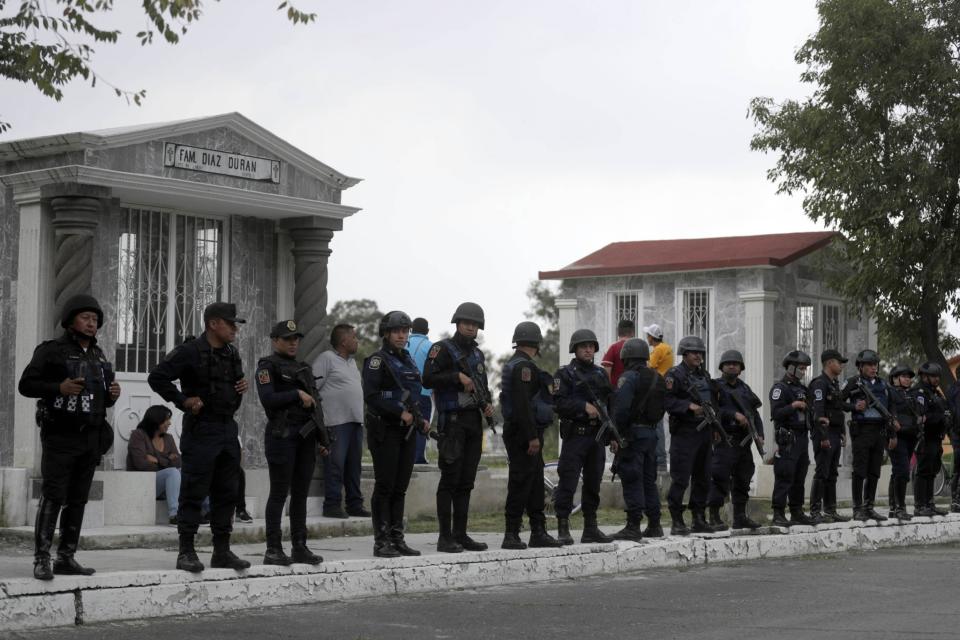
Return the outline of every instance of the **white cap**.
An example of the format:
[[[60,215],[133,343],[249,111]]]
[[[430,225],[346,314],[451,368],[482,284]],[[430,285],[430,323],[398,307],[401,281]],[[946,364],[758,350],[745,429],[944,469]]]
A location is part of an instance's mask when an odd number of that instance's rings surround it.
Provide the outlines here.
[[[659,325],[655,324],[648,325],[650,326],[643,327],[643,331],[647,334],[659,340],[663,340],[663,332]]]

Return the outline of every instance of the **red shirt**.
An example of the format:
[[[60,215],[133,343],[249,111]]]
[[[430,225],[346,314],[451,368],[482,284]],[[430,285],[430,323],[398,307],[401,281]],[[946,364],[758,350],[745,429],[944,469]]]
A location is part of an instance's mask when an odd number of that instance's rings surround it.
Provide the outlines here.
[[[605,367],[611,367],[610,377],[612,386],[616,388],[619,378],[622,374],[625,368],[620,356],[621,351],[626,340],[625,338],[619,340],[610,346],[604,355],[601,364]]]

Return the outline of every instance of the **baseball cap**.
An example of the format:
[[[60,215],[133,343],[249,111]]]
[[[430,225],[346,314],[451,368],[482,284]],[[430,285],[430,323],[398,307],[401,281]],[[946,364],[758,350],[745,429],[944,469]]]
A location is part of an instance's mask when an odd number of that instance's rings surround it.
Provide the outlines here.
[[[822,352],[821,357],[821,363],[824,364],[829,360],[834,359],[838,360],[842,364],[847,363],[848,359],[841,354],[838,350],[834,349],[827,349]]]
[[[237,317],[236,305],[232,303],[222,302],[214,302],[207,306],[204,310],[203,318],[205,323],[211,319],[218,318],[235,323],[245,323],[246,320]]]
[[[643,327],[643,331],[647,334],[657,339],[663,339],[663,332],[659,325],[655,324],[648,325],[650,326]]]
[[[294,320],[286,320],[278,323],[274,326],[270,333],[270,338],[289,338],[295,336],[303,338],[304,334],[300,332]]]

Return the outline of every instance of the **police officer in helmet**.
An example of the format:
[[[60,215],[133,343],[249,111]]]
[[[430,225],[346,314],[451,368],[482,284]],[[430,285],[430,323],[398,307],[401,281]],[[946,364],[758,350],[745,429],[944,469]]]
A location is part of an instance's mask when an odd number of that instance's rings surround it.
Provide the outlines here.
[[[650,356],[648,344],[636,337],[625,340],[620,353],[625,369],[618,380],[613,402],[612,416],[627,446],[617,451],[616,470],[621,479],[627,521],[625,527],[613,535],[613,539],[638,541],[645,537],[663,537],[664,533],[660,523],[661,513],[659,494],[656,484],[657,476],[656,452],[658,439],[657,426],[664,415],[665,382],[656,370],[646,366]],[[648,519],[647,529],[641,533],[640,524],[644,512]]]
[[[809,517],[804,511],[805,478],[809,467],[809,428],[812,420],[809,393],[802,381],[811,362],[809,355],[802,351],[795,350],[786,354],[782,362],[785,372],[783,378],[772,386],[770,392],[771,414],[774,421],[777,449],[774,460],[774,471],[775,479],[772,500],[774,525],[785,527],[797,524],[804,525],[815,525],[817,521]],[[789,505],[791,516],[787,521],[784,508]]]
[[[210,499],[210,521],[214,548],[210,567],[243,570],[251,565],[230,550],[231,520],[236,508],[241,470],[238,425],[234,417],[248,388],[239,354],[233,343],[236,339],[239,324],[246,322],[237,316],[236,306],[232,303],[214,302],[204,309],[204,332],[195,339],[184,342],[153,368],[148,378],[151,389],[184,412],[181,441],[182,457],[182,484],[178,514],[179,550],[176,567],[196,574],[204,569],[195,551],[194,538],[201,522],[201,504],[207,495]],[[180,381],[180,389],[173,383]]]
[[[544,491],[543,432],[553,421],[552,392],[552,378],[538,367],[532,359],[538,355],[543,338],[539,326],[526,320],[516,326],[513,336],[515,352],[502,370],[500,399],[504,422],[502,435],[508,457],[508,483],[505,510],[505,532],[501,549],[524,549],[528,546],[519,537],[523,513],[527,513],[531,530],[529,545],[533,547],[557,547],[561,544],[546,532],[544,511],[545,497]]]
[[[913,387],[914,371],[908,366],[901,364],[894,367],[889,374],[891,411],[901,426],[897,434],[897,443],[895,448],[890,451],[891,473],[888,491],[889,501],[889,510],[888,517],[904,521],[912,519],[906,508],[906,490],[910,477],[910,464],[912,455],[917,448],[919,430],[923,422],[925,410],[925,399],[921,387]]]
[[[371,514],[375,540],[374,555],[380,557],[419,556],[420,552],[409,547],[404,540],[403,520],[406,494],[413,468],[416,440],[415,431],[429,432],[429,423],[420,415],[418,401],[422,387],[419,369],[405,348],[412,324],[410,317],[402,311],[390,311],[381,318],[379,328],[382,344],[380,349],[364,360],[362,371],[362,380],[365,404],[365,419],[368,431],[368,446],[373,459],[375,483],[371,501]]]
[[[302,334],[293,320],[285,320],[275,325],[270,333],[273,353],[259,360],[256,377],[258,395],[268,419],[264,435],[265,452],[269,468],[270,490],[265,509],[267,547],[263,564],[287,566],[293,563],[318,564],[323,560],[307,548],[306,502],[319,448],[321,454],[326,454],[330,443],[318,401],[312,367],[296,358]],[[289,513],[292,557],[288,557],[283,550],[281,522],[284,505],[289,495],[290,501]]]
[[[739,377],[745,368],[743,356],[738,350],[727,350],[721,356],[719,366],[722,376],[715,381],[719,391],[719,415],[723,428],[729,437],[729,444],[717,443],[714,448],[711,471],[711,482],[708,504],[710,511],[710,525],[718,532],[727,528],[719,513],[727,494],[731,493],[734,516],[733,529],[757,529],[760,525],[748,517],[746,512],[750,483],[756,470],[752,452],[754,444],[763,449],[763,427],[758,408],[763,404],[749,386]],[[750,437],[748,426],[751,420],[756,431],[756,441]]]
[[[85,508],[96,467],[113,442],[113,429],[105,420],[105,410],[114,405],[121,389],[114,379],[114,369],[97,343],[96,335],[103,322],[103,312],[97,301],[90,295],[77,295],[67,299],[61,314],[61,326],[65,331],[59,338],[41,343],[21,376],[18,389],[23,396],[37,399],[37,418],[40,429],[42,481],[35,526],[34,578],[50,581],[54,575],[91,575],[95,570],[83,567],[75,560]],[[60,520],[60,540],[56,558],[51,569],[50,550],[58,516]]]
[[[560,420],[560,433],[563,443],[557,468],[559,481],[554,493],[554,499],[558,525],[558,540],[566,546],[574,542],[569,530],[569,519],[579,478],[583,474],[582,501],[584,524],[581,542],[609,542],[613,539],[603,533],[597,525],[597,511],[600,501],[600,487],[606,459],[605,442],[598,442],[596,436],[603,424],[597,404],[608,406],[613,391],[607,374],[603,368],[594,364],[594,356],[599,347],[595,333],[587,329],[577,329],[570,338],[569,351],[574,357],[570,363],[560,368],[555,375],[555,407]]]
[[[665,405],[670,417],[670,464],[671,484],[667,499],[673,523],[671,529],[672,535],[688,535],[692,532],[714,532],[705,517],[712,452],[712,433],[710,428],[697,429],[704,419],[703,406],[709,404],[716,410],[718,403],[718,392],[714,383],[703,367],[706,347],[702,339],[696,336],[687,336],[680,340],[677,351],[681,358],[681,363],[670,369],[665,376],[666,392]],[[683,518],[683,495],[690,485],[689,507],[692,513],[692,527],[687,526]]]
[[[837,512],[837,486],[838,470],[842,449],[845,444],[845,412],[851,411],[853,406],[844,400],[839,381],[844,365],[848,360],[836,349],[827,349],[821,353],[822,372],[809,384],[809,392],[813,402],[813,412],[810,436],[814,451],[815,469],[810,498],[810,517],[819,522],[846,522],[850,519]]]
[[[477,303],[465,302],[458,306],[451,320],[456,326],[454,337],[437,342],[431,349],[424,367],[423,381],[427,387],[433,389],[437,405],[439,440],[438,449],[441,475],[436,494],[438,519],[440,532],[437,547],[440,552],[484,551],[488,545],[472,539],[467,533],[470,498],[474,485],[482,450],[484,417],[492,427],[493,412],[483,355],[476,340],[478,333],[485,325],[483,310]]]
[[[938,508],[935,503],[934,488],[934,480],[942,465],[942,442],[948,426],[950,411],[947,401],[939,385],[942,371],[939,364],[927,362],[919,367],[918,372],[920,379],[919,391],[922,395],[925,408],[925,418],[923,426],[923,441],[918,457],[915,485],[915,515],[924,516],[947,515],[947,511]]]

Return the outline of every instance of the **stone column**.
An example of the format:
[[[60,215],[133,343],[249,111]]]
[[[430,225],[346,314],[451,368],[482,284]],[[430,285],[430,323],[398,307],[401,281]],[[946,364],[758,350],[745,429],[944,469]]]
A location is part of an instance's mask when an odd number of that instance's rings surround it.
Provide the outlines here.
[[[768,457],[772,456],[774,447],[767,392],[774,379],[776,356],[773,352],[774,346],[774,304],[779,296],[778,292],[760,290],[740,292],[739,297],[743,303],[745,332],[744,357],[746,366],[743,376],[747,383],[761,399],[765,403],[761,413],[766,427],[765,450]],[[754,447],[755,462],[762,464]]]
[[[337,219],[319,218],[294,218],[281,221],[281,228],[287,230],[293,242],[291,252],[294,257],[294,317],[304,335],[300,347],[298,357],[307,362],[311,362],[322,352],[328,336],[322,322],[327,314],[328,257],[332,254],[329,245],[335,231],[342,230],[342,221]]]
[[[50,202],[53,218],[52,223],[55,235],[54,291],[55,297],[55,307],[58,315],[67,299],[76,294],[90,294],[92,289],[94,237],[96,233],[102,208],[98,199],[88,197],[69,196],[53,198]],[[56,323],[59,324],[60,318],[56,317]]]
[[[576,330],[578,302],[578,299],[557,299],[555,303],[558,310],[558,321],[559,341],[558,350],[559,356],[557,364],[557,368],[566,364],[567,348],[573,332]]]

